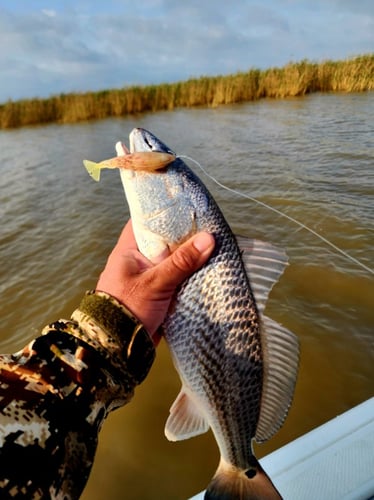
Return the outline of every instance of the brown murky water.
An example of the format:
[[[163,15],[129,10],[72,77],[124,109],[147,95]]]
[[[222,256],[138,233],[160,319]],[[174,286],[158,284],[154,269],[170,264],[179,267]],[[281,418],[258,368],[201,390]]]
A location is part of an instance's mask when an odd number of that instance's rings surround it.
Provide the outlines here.
[[[104,171],[100,184],[93,183],[82,166],[82,158],[103,159],[114,155],[114,145],[117,140],[127,141],[128,134],[135,125],[148,128],[179,153],[194,157],[220,182],[269,204],[306,224],[370,268],[374,269],[374,93],[315,95],[306,98],[259,102],[211,109],[182,110],[68,126],[50,126],[0,132],[1,175],[0,180],[0,274],[1,318],[0,351],[7,352],[18,350],[50,321],[70,315],[86,289],[93,287],[107,256],[129,215],[117,171]],[[286,249],[290,259],[290,265],[272,293],[267,312],[299,335],[302,349],[300,372],[293,405],[284,427],[268,444],[255,447],[260,457],[373,395],[374,391],[374,283],[372,274],[336,252],[311,234],[254,202],[219,188],[201,173],[197,172],[208,186],[237,234],[266,239]],[[131,404],[113,413],[104,425],[94,468],[83,496],[83,500],[155,499],[185,499],[205,488],[218,463],[216,444],[210,434],[176,444],[167,442],[163,430],[169,407],[179,390],[179,380],[171,364],[165,345],[161,345],[155,365]]]

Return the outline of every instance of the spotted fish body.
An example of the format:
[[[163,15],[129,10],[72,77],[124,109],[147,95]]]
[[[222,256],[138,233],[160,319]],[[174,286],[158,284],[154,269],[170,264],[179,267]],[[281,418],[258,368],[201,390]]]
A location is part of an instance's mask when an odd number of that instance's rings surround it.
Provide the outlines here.
[[[298,342],[293,334],[266,317],[263,313],[268,294],[282,272],[287,260],[286,255],[267,243],[251,240],[239,240],[235,237],[215,201],[201,181],[179,158],[159,172],[133,172],[121,170],[121,177],[129,204],[135,235],[140,251],[152,260],[166,248],[173,248],[197,231],[204,230],[213,234],[216,242],[214,253],[205,266],[183,283],[178,292],[163,326],[164,334],[182,383],[181,391],[171,408],[165,429],[166,436],[171,440],[186,439],[211,429],[220,448],[221,460],[215,476],[206,493],[206,499],[222,499],[281,498],[276,489],[253,455],[252,440],[264,441],[273,435],[282,425],[291,402],[297,373],[298,359]],[[154,151],[174,154],[169,148],[150,133],[142,129],[135,129],[130,136],[130,148],[131,152]]]

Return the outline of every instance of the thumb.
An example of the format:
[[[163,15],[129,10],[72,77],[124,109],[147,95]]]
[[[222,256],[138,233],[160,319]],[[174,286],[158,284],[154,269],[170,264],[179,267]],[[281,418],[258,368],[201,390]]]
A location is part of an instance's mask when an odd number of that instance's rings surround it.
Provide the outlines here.
[[[162,279],[164,287],[175,288],[196,271],[206,262],[211,254],[215,244],[214,236],[206,232],[202,232],[197,234],[179,247],[168,257],[158,265],[158,276]]]

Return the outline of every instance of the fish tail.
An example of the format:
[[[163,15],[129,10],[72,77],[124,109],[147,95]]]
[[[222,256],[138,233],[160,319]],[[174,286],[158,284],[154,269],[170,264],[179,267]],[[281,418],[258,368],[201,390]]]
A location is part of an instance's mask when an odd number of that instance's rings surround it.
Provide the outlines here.
[[[205,493],[204,500],[282,500],[281,496],[255,457],[251,457],[253,462],[249,468],[245,470],[239,469],[222,461]]]
[[[99,182],[100,178],[100,172],[102,167],[103,166],[98,163],[88,160],[83,160],[83,163],[87,171],[92,178],[97,182]]]

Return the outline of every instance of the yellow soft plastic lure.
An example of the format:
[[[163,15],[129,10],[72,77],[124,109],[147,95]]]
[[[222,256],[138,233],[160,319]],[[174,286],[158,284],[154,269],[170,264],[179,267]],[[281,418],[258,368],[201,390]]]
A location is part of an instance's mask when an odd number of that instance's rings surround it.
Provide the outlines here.
[[[97,182],[100,180],[100,176],[101,170],[105,168],[110,169],[116,169],[114,168],[133,170],[141,170],[152,171],[159,170],[175,160],[176,156],[172,154],[160,152],[135,152],[116,157],[99,162],[99,163],[88,160],[83,160],[83,163],[90,176]]]

